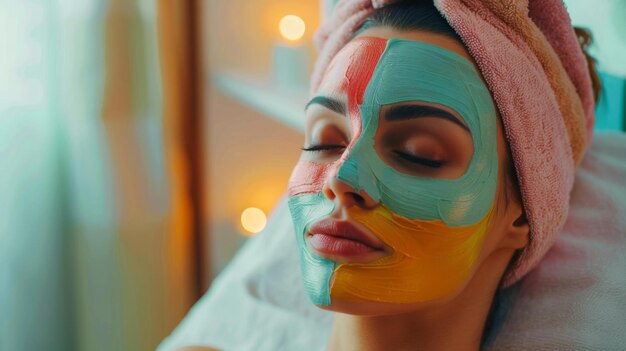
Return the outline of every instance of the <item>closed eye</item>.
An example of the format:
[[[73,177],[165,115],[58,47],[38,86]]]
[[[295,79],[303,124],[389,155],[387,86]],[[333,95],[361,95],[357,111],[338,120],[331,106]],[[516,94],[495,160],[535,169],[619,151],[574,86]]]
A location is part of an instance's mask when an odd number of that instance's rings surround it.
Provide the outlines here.
[[[394,150],[393,152],[400,158],[407,161],[424,166],[432,168],[439,168],[443,166],[445,162],[438,160],[434,160],[421,157],[405,153],[400,151]]]
[[[302,149],[300,150],[312,152],[321,151],[336,150],[340,150],[345,149],[345,146],[341,145],[312,145],[312,146],[300,148]]]

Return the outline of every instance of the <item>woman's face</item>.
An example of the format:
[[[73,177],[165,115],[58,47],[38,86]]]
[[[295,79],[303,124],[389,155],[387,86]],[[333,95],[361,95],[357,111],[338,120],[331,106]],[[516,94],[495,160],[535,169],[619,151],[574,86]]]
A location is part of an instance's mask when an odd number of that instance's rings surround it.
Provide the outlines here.
[[[387,29],[372,29],[360,34],[338,53],[326,71],[321,85],[308,106],[304,151],[293,172],[289,186],[289,205],[294,222],[301,256],[301,266],[307,292],[314,303],[325,308],[356,313],[379,313],[409,304],[417,305],[451,298],[465,287],[481,262],[495,247],[490,240],[491,232],[498,229],[496,204],[503,175],[499,170],[504,147],[493,100],[470,58],[461,44],[444,36],[423,32],[399,32]]]

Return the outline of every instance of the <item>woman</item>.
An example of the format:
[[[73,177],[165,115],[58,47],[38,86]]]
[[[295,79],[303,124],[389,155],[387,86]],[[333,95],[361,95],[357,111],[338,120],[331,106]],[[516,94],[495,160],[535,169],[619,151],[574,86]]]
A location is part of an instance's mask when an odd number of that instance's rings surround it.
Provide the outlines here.
[[[549,169],[558,174],[572,173],[581,156],[587,134],[594,114],[584,109],[592,89],[589,73],[578,87],[584,98],[570,93],[574,106],[567,111],[554,100],[520,94],[517,115],[508,114],[505,127],[495,105],[507,103],[507,99],[492,100],[490,88],[501,94],[494,85],[485,84],[478,64],[453,29],[430,2],[404,1],[382,7],[372,13],[328,63],[323,49],[307,112],[304,152],[292,175],[289,188],[289,202],[301,254],[302,273],[311,301],[320,307],[338,312],[328,350],[479,350],[496,289],[517,282],[541,257],[559,226],[564,204],[553,202],[547,207],[553,214],[537,213],[545,204],[520,189],[514,170],[534,161],[523,155],[535,151],[557,155],[562,144],[570,148],[566,165],[558,169],[559,159],[543,165],[544,169],[522,169],[527,189],[539,174]],[[533,145],[534,151],[519,144],[521,126],[513,120],[527,117],[533,103],[554,112],[551,118],[565,118],[564,129],[576,130],[568,134],[538,117],[533,122],[548,129],[540,132],[565,139],[548,146]],[[533,184],[554,200],[571,189],[571,176]],[[338,4],[338,19],[354,22],[362,2],[348,1]],[[506,5],[485,2],[484,7],[496,12]],[[453,2],[440,1],[437,6],[452,13]],[[509,149],[511,140],[517,143],[513,162]],[[582,53],[578,49],[578,64],[585,64]],[[332,35],[332,25],[321,29]],[[551,62],[542,62],[547,72]],[[529,71],[528,80],[538,79]],[[498,81],[512,77],[491,77]],[[570,28],[571,40],[575,40],[574,31]],[[473,43],[475,52],[482,43]],[[456,29],[463,34],[462,22]]]
[[[313,78],[311,99],[306,109],[305,147],[289,183],[289,206],[295,226],[305,287],[312,302],[321,308],[337,312],[328,350],[476,350],[484,346],[494,328],[498,291],[519,281],[544,255],[566,218],[568,195],[573,183],[573,174],[589,140],[593,119],[594,94],[598,94],[596,75],[588,64],[560,0],[505,5],[500,1],[407,1],[382,3],[357,0],[339,1],[334,17],[321,28],[317,37],[321,52]]]

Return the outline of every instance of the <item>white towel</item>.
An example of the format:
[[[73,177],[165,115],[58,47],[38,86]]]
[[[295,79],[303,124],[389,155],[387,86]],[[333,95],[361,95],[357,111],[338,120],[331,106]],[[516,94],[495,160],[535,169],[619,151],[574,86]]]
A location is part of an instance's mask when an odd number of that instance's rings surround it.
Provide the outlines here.
[[[626,350],[626,134],[597,134],[577,174],[568,220],[556,243],[538,266],[519,284],[514,305],[488,350],[526,351],[545,350]],[[213,284],[211,289],[193,308],[176,330],[159,346],[158,351],[170,351],[182,346],[202,345],[215,347],[225,351],[321,350],[325,349],[331,329],[333,314],[316,308],[308,300],[301,280],[297,247],[289,213],[284,197],[273,211],[265,231],[250,240]]]

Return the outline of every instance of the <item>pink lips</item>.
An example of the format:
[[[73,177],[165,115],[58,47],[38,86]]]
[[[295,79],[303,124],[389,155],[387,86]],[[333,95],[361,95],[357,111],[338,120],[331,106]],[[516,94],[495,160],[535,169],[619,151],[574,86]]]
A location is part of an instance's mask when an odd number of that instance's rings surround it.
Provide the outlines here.
[[[385,244],[375,236],[360,229],[349,221],[327,218],[311,225],[307,239],[309,246],[321,256],[337,261],[365,261],[376,258],[385,253]]]

